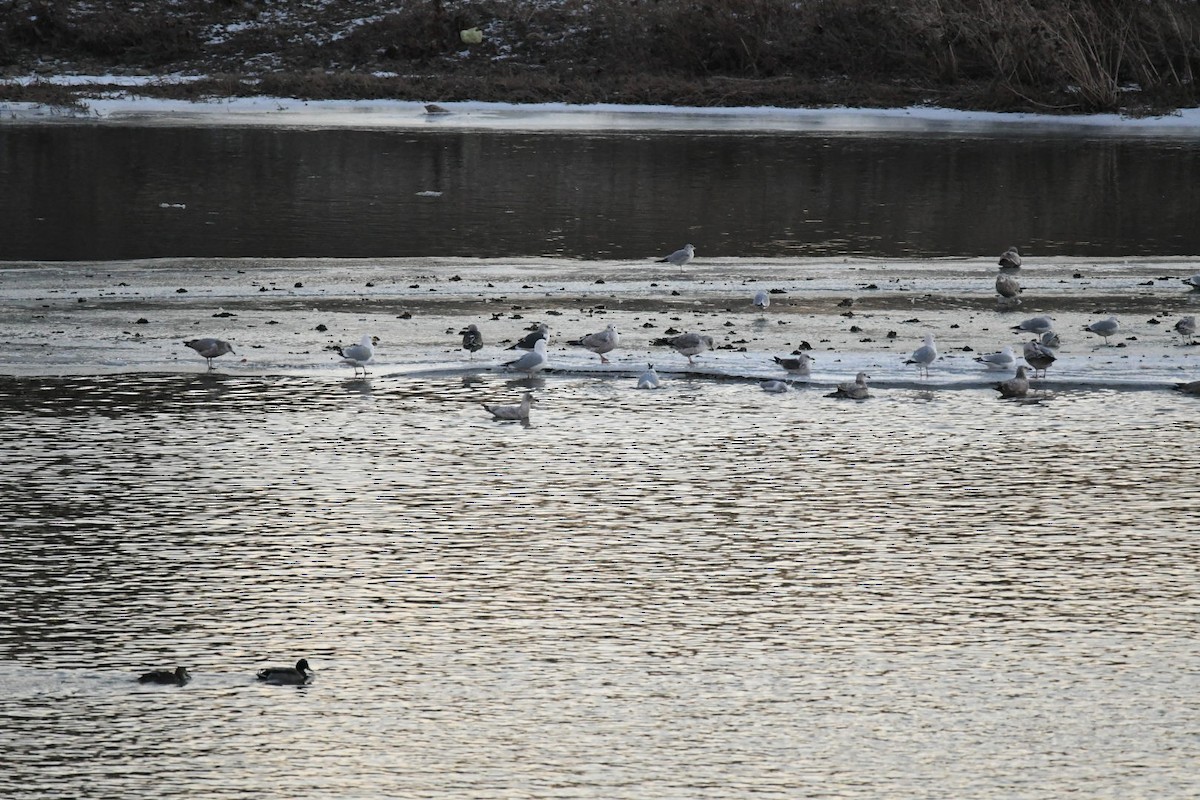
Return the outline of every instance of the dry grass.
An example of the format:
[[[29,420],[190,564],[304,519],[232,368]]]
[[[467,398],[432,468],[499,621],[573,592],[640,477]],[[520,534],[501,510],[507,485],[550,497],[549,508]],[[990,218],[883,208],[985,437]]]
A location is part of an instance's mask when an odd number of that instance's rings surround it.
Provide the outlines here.
[[[1195,78],[1200,59],[1200,3],[1178,0],[897,0],[887,4],[863,0],[562,0],[539,2],[508,0],[350,0],[305,4],[275,0],[177,0],[171,4],[152,2],[86,3],[69,0],[0,0],[0,69],[25,73],[48,63],[60,71],[180,71],[222,76],[193,86],[147,91],[263,93],[309,97],[643,102],[706,105],[938,104],[971,108],[1077,111],[1159,109],[1198,104]],[[477,25],[485,32],[482,44],[464,46],[458,31]],[[13,89],[0,87],[0,95],[12,99]]]

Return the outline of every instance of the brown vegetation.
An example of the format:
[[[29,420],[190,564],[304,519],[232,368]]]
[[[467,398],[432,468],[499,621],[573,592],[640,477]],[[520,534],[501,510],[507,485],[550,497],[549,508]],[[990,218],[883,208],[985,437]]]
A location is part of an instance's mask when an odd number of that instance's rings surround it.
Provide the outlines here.
[[[200,73],[211,77],[194,84],[150,87],[138,92],[176,96],[262,94],[319,98],[540,101],[805,106],[840,104],[891,106],[924,103],[963,108],[1071,112],[1161,110],[1198,104],[1195,75],[1200,64],[1200,3],[1178,0],[809,0],[332,0],[323,4],[280,0],[194,0],[88,3],[71,0],[0,0],[0,69],[11,74],[77,72]],[[0,99],[61,99],[62,90],[43,84],[21,86],[0,84]],[[479,26],[483,42],[465,45],[459,31]]]

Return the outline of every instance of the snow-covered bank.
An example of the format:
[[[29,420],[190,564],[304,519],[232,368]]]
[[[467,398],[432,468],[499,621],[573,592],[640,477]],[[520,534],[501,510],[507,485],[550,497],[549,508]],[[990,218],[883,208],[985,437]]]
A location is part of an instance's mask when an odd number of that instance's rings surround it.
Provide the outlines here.
[[[682,131],[847,134],[896,133],[963,135],[1067,135],[1190,138],[1200,136],[1200,107],[1162,116],[1128,117],[1112,114],[1066,116],[1019,113],[969,112],[925,106],[893,109],[843,108],[793,109],[762,107],[720,108],[689,108],[608,104],[572,105],[561,103],[516,104],[475,102],[441,103],[444,113],[428,113],[425,103],[398,101],[309,101],[292,98],[255,97],[216,99],[200,102],[146,98],[114,92],[111,96],[81,99],[77,107],[68,108],[16,102],[0,103],[0,124],[79,121],[142,125],[220,125],[351,128],[453,128],[530,131]],[[136,79],[74,76],[82,84],[136,85]],[[147,84],[187,78],[142,78]]]

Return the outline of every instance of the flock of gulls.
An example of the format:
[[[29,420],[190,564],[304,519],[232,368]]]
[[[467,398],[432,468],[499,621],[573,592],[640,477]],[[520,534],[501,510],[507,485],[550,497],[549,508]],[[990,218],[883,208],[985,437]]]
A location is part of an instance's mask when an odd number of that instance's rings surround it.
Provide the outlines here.
[[[1011,330],[1034,337],[1024,342],[1019,356],[1011,346],[973,359],[993,371],[1015,370],[1014,376],[992,385],[1002,398],[1021,398],[1030,394],[1030,380],[1045,376],[1056,360],[1060,339],[1050,315],[1039,315],[1022,321]],[[550,333],[546,323],[540,323],[507,349],[526,352],[502,364],[505,368],[531,377],[548,366],[547,346]],[[995,288],[1001,308],[1019,308],[1021,287],[1016,275],[1023,264],[1017,247],[1011,247],[1000,256]],[[651,339],[651,346],[672,348],[694,366],[696,357],[714,348],[714,337],[695,331]],[[601,364],[611,363],[607,356],[620,345],[620,333],[611,322],[605,329],[568,341],[569,345],[581,347],[599,356]],[[353,367],[355,375],[367,376],[367,364],[373,359],[379,338],[364,334],[359,343],[335,348],[345,363]],[[934,335],[929,332],[904,363],[915,367],[920,378],[929,378],[929,370],[939,355]],[[527,421],[537,398],[530,392],[525,392],[518,403],[511,405],[482,405],[497,420]],[[234,351],[230,343],[217,338],[197,338],[183,343],[206,359],[211,370],[214,359]],[[787,357],[774,357],[774,362],[787,373],[789,379],[809,377],[813,360],[807,353],[797,352]],[[869,398],[868,375],[860,371],[853,382],[841,383],[827,397],[861,400]],[[1103,339],[1105,344],[1122,329],[1119,318],[1112,316],[1085,325],[1083,330]],[[484,338],[477,324],[469,324],[459,332],[462,349],[472,355],[484,347]],[[695,246],[688,244],[658,261],[683,267],[695,258]],[[1194,342],[1196,326],[1195,316],[1181,317],[1173,329],[1190,344]],[[637,389],[658,389],[662,381],[650,363],[638,378]],[[759,386],[767,393],[782,393],[790,390],[789,380],[763,380]],[[768,291],[758,290],[750,302],[762,312],[771,305]],[[1200,380],[1175,385],[1179,391],[1200,396]],[[1200,291],[1200,272],[1181,281]]]
[[[312,681],[313,674],[306,659],[301,658],[294,667],[270,667],[257,671],[256,676],[257,680],[272,685],[304,685]],[[140,684],[183,686],[193,679],[186,667],[180,666],[173,670],[160,669],[144,673],[137,679]]]

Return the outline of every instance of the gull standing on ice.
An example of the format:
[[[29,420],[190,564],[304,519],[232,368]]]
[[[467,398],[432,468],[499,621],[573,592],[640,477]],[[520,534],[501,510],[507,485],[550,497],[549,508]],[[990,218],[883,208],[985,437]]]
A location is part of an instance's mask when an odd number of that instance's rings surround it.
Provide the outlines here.
[[[1003,272],[997,276],[995,283],[995,289],[999,297],[999,303],[1005,307],[1012,308],[1021,304],[1018,295],[1022,291],[1018,281],[1010,275]]]
[[[1039,335],[1051,330],[1053,326],[1053,319],[1047,315],[1043,315],[1024,320],[1017,325],[1012,327],[1012,330],[1033,333]]]
[[[187,341],[182,344],[195,351],[207,360],[208,369],[213,369],[212,359],[228,353],[234,353],[232,346],[226,341],[215,338],[203,338]]]
[[[639,378],[637,386],[638,389],[656,389],[660,387],[660,379],[652,364],[648,364],[647,369]]]
[[[509,350],[518,349],[530,350],[534,349],[536,343],[540,340],[546,340],[548,337],[548,326],[544,323],[539,323],[535,329],[520,339],[508,348]]]
[[[374,345],[379,342],[378,337],[364,335],[358,344],[345,347],[336,347],[336,350],[346,363],[352,364],[355,375],[360,367],[363,371],[364,378],[367,373],[366,365],[374,356]]]
[[[826,397],[833,397],[859,400],[866,399],[870,396],[868,391],[867,380],[870,376],[863,372],[858,372],[854,382],[842,383],[838,385],[834,392],[827,394]]]
[[[980,356],[974,359],[975,361],[983,364],[990,369],[1002,369],[1006,370],[1014,366],[1016,358],[1012,346],[1005,346],[1001,351]]]
[[[1019,254],[1016,246],[1012,246],[1001,255],[999,261],[999,266],[1003,269],[1015,270],[1020,268],[1022,264],[1022,260]]]
[[[1006,398],[1015,397],[1022,397],[1027,394],[1029,387],[1029,382],[1026,373],[1026,367],[1023,365],[1017,367],[1016,374],[1013,378],[995,384],[994,388],[999,391],[1001,396]]]
[[[534,345],[534,349],[515,360],[507,362],[503,365],[517,371],[525,372],[529,376],[544,368],[547,362],[546,349],[547,345],[545,339],[539,339]]]
[[[753,305],[763,312],[770,306],[770,298],[769,293],[765,290],[758,290],[753,299]]]
[[[528,421],[531,404],[538,402],[531,393],[525,392],[519,405],[497,406],[482,404],[484,409],[491,413],[494,418],[501,420],[517,420]]]
[[[927,333],[924,338],[924,344],[915,351],[905,364],[916,364],[920,375],[927,378],[929,365],[935,361],[938,355],[934,340],[933,334]]]
[[[609,323],[604,331],[588,334],[576,340],[567,343],[571,345],[582,346],[600,356],[601,363],[610,363],[604,354],[616,348],[619,343],[619,334],[614,324]]]
[[[687,244],[682,248],[665,257],[658,260],[658,263],[670,263],[678,266],[681,268],[688,263],[694,258],[695,249],[692,244]]]
[[[653,339],[651,344],[655,346],[669,346],[688,358],[689,364],[694,364],[693,357],[713,348],[715,342],[711,336],[695,333],[684,333],[676,336]]]
[[[806,353],[800,353],[796,358],[788,358],[774,357],[774,362],[788,373],[794,375],[806,377],[811,374],[811,363],[814,359]]]
[[[1023,345],[1023,358],[1034,370],[1035,379],[1039,370],[1045,378],[1046,369],[1056,361],[1056,356],[1038,340],[1033,339]]]
[[[1196,332],[1196,324],[1194,316],[1185,316],[1178,320],[1174,326],[1174,330],[1187,340],[1190,345]]]
[[[472,355],[483,347],[483,339],[481,333],[475,324],[469,324],[467,327],[459,332],[462,337],[462,349],[466,350]]]
[[[1099,335],[1104,339],[1105,345],[1108,345],[1108,338],[1116,334],[1120,328],[1119,322],[1116,316],[1110,316],[1109,318],[1100,321],[1094,322],[1084,327],[1084,330]]]

